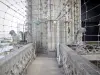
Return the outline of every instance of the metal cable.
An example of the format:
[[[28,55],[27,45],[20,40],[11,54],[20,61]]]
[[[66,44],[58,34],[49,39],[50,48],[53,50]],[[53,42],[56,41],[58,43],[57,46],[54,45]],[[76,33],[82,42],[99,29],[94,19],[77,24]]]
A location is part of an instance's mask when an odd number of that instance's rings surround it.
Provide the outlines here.
[[[1,14],[4,14],[4,16],[0,16],[0,20],[2,20],[2,22],[0,22],[0,27],[3,27],[3,29],[1,28],[1,30],[0,30],[0,36],[2,36],[0,37],[1,40],[1,37],[4,37],[5,38],[10,36],[7,36],[9,32],[9,31],[11,29],[13,30],[14,29],[15,31],[18,30],[18,28],[20,26],[22,28],[22,27],[25,28],[24,24],[25,25],[24,19],[25,20],[26,16],[25,15],[23,15],[23,13],[26,13],[24,8],[22,8],[22,6],[24,7],[27,6],[23,3],[24,1],[23,2],[20,2],[18,3],[18,2],[16,3],[16,1],[14,1],[15,3],[14,4],[10,3],[8,0],[5,0],[8,4],[4,3],[3,1],[0,1],[1,4],[3,4],[5,6],[4,9],[5,9],[5,7],[7,7],[7,10],[2,10],[2,9],[0,11]],[[16,4],[17,6],[20,6],[18,8],[17,7],[16,8],[14,4]],[[10,10],[12,13],[10,13]],[[22,25],[19,25],[19,24],[22,24]],[[21,6],[21,4],[23,5]],[[22,23],[24,23],[23,25]],[[10,24],[9,26],[8,24]],[[9,10],[9,13],[8,10]],[[9,23],[7,24],[7,23]],[[16,24],[14,25],[14,24]],[[6,29],[6,28],[8,28]],[[9,28],[11,28],[9,29]],[[21,29],[21,30],[23,30]],[[22,4],[23,3],[23,4]],[[1,7],[2,8],[2,7]],[[20,8],[19,8],[20,7]],[[8,29],[8,30],[7,29]],[[7,34],[7,35],[6,34]]]
[[[87,13],[91,11],[92,11],[100,6],[100,4],[97,5],[88,10],[86,9],[88,8],[87,3],[91,0],[88,0],[86,3],[85,0],[84,1],[84,3],[81,7],[85,6],[85,10],[86,8],[85,12],[84,12],[80,15],[83,16],[85,15],[85,19],[81,21],[85,22],[85,26],[83,27],[87,28],[91,28],[92,26],[92,28],[97,27],[99,27],[98,32],[97,34],[99,35],[90,35],[84,34],[84,41],[86,41],[85,38],[85,36],[92,36],[90,37],[95,36],[97,36],[98,38],[97,42],[100,42],[98,41],[100,41],[99,36],[100,37],[99,33],[100,35],[100,24],[88,26],[87,22],[91,20],[93,20],[98,17],[100,17],[100,13],[95,15],[96,16],[92,16],[88,18],[88,14]],[[99,43],[98,43],[98,45],[99,47]]]

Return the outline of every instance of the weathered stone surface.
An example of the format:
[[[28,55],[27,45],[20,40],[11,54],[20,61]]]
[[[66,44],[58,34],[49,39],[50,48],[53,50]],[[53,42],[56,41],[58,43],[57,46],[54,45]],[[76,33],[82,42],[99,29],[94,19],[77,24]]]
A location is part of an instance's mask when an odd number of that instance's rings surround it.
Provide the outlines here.
[[[33,62],[29,67],[27,71],[27,75],[63,75],[63,72],[62,74],[60,67],[59,69],[55,58],[43,57],[37,57],[35,61],[33,61]]]

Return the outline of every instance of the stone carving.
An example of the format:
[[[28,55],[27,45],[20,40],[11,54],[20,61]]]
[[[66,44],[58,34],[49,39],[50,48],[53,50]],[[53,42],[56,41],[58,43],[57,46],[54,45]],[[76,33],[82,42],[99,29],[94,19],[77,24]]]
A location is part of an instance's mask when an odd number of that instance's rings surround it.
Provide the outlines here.
[[[13,40],[13,44],[16,44],[20,41],[18,36],[17,35],[14,30],[12,30],[8,33],[11,34]]]
[[[14,30],[12,30],[8,33],[11,34],[13,41],[13,45],[20,44],[32,43],[30,42],[32,41],[31,38],[32,37],[31,34],[27,31],[28,32],[24,32],[20,31],[19,34],[16,34]]]
[[[82,39],[82,33],[85,33],[86,31],[86,29],[84,28],[78,28],[80,29],[76,32],[75,37],[74,45],[75,44],[83,45],[83,43],[81,39]]]
[[[100,75],[100,70],[97,70],[95,66],[92,66],[94,65],[87,60],[79,55],[73,50],[67,46],[63,44],[60,44],[59,49],[59,55],[61,63],[60,61],[60,63],[62,66],[64,70],[65,75],[92,75],[90,74],[96,75]]]
[[[8,55],[4,58],[0,59],[0,75],[22,75],[26,69],[28,64],[33,60],[35,54],[34,53],[35,50],[34,49],[32,44],[27,44],[29,45],[26,45],[18,50],[14,52],[11,53],[13,54]]]
[[[32,38],[31,33],[27,32],[23,33],[25,34],[25,37],[27,41],[27,43],[31,43],[32,42],[31,38],[31,36]]]

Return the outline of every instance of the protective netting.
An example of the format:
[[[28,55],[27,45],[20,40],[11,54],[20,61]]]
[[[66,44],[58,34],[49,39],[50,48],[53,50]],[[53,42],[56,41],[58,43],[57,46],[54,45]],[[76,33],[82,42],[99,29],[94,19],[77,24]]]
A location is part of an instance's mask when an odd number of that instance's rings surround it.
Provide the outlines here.
[[[82,22],[82,27],[85,27],[86,29],[86,33],[83,34],[83,41],[87,42],[88,40],[89,43],[98,44],[99,46],[100,36],[100,26],[99,28],[100,24],[98,23],[100,23],[99,19],[100,21],[100,10],[99,12],[100,6],[100,1],[98,0],[97,1],[93,0],[81,0],[81,8],[82,12],[81,10],[82,14],[81,12]]]
[[[26,0],[0,0],[0,40],[5,39],[11,39],[11,35],[8,33],[12,30],[13,30],[17,33],[20,31],[24,31],[26,27],[25,28],[26,18],[26,7],[27,3]]]
[[[85,42],[86,46],[81,48],[80,50],[83,50],[79,52],[82,52],[83,56],[85,54],[86,55],[90,55],[92,56],[88,59],[90,59],[93,64],[95,64],[99,69],[100,67],[100,60],[98,59],[97,58],[99,56],[100,52],[100,42],[99,44],[100,40],[100,1],[98,0],[81,0],[81,14],[82,20],[81,18],[82,22],[82,28],[83,26],[86,30],[86,31],[83,35],[83,41]],[[95,59],[95,53],[97,56]],[[90,58],[94,58],[92,60]]]

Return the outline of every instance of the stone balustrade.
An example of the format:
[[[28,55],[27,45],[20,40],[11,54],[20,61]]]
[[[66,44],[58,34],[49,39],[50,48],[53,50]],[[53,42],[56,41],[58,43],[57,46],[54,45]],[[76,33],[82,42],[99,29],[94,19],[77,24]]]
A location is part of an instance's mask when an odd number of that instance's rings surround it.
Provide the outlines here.
[[[25,71],[30,62],[35,58],[35,49],[33,48],[33,44],[31,43],[29,44],[28,44],[24,46],[13,52],[10,52],[12,53],[8,55],[1,59],[0,60],[0,75],[23,75],[23,74]]]
[[[63,44],[60,44],[59,49],[59,53],[58,51],[59,55],[58,62],[61,68],[62,66],[64,70],[64,73],[67,75],[100,75],[100,71],[96,66],[91,63],[86,59],[79,55],[73,50],[69,47]]]
[[[67,45],[78,53],[78,54],[83,55],[98,54],[100,54],[100,47],[97,45]]]

